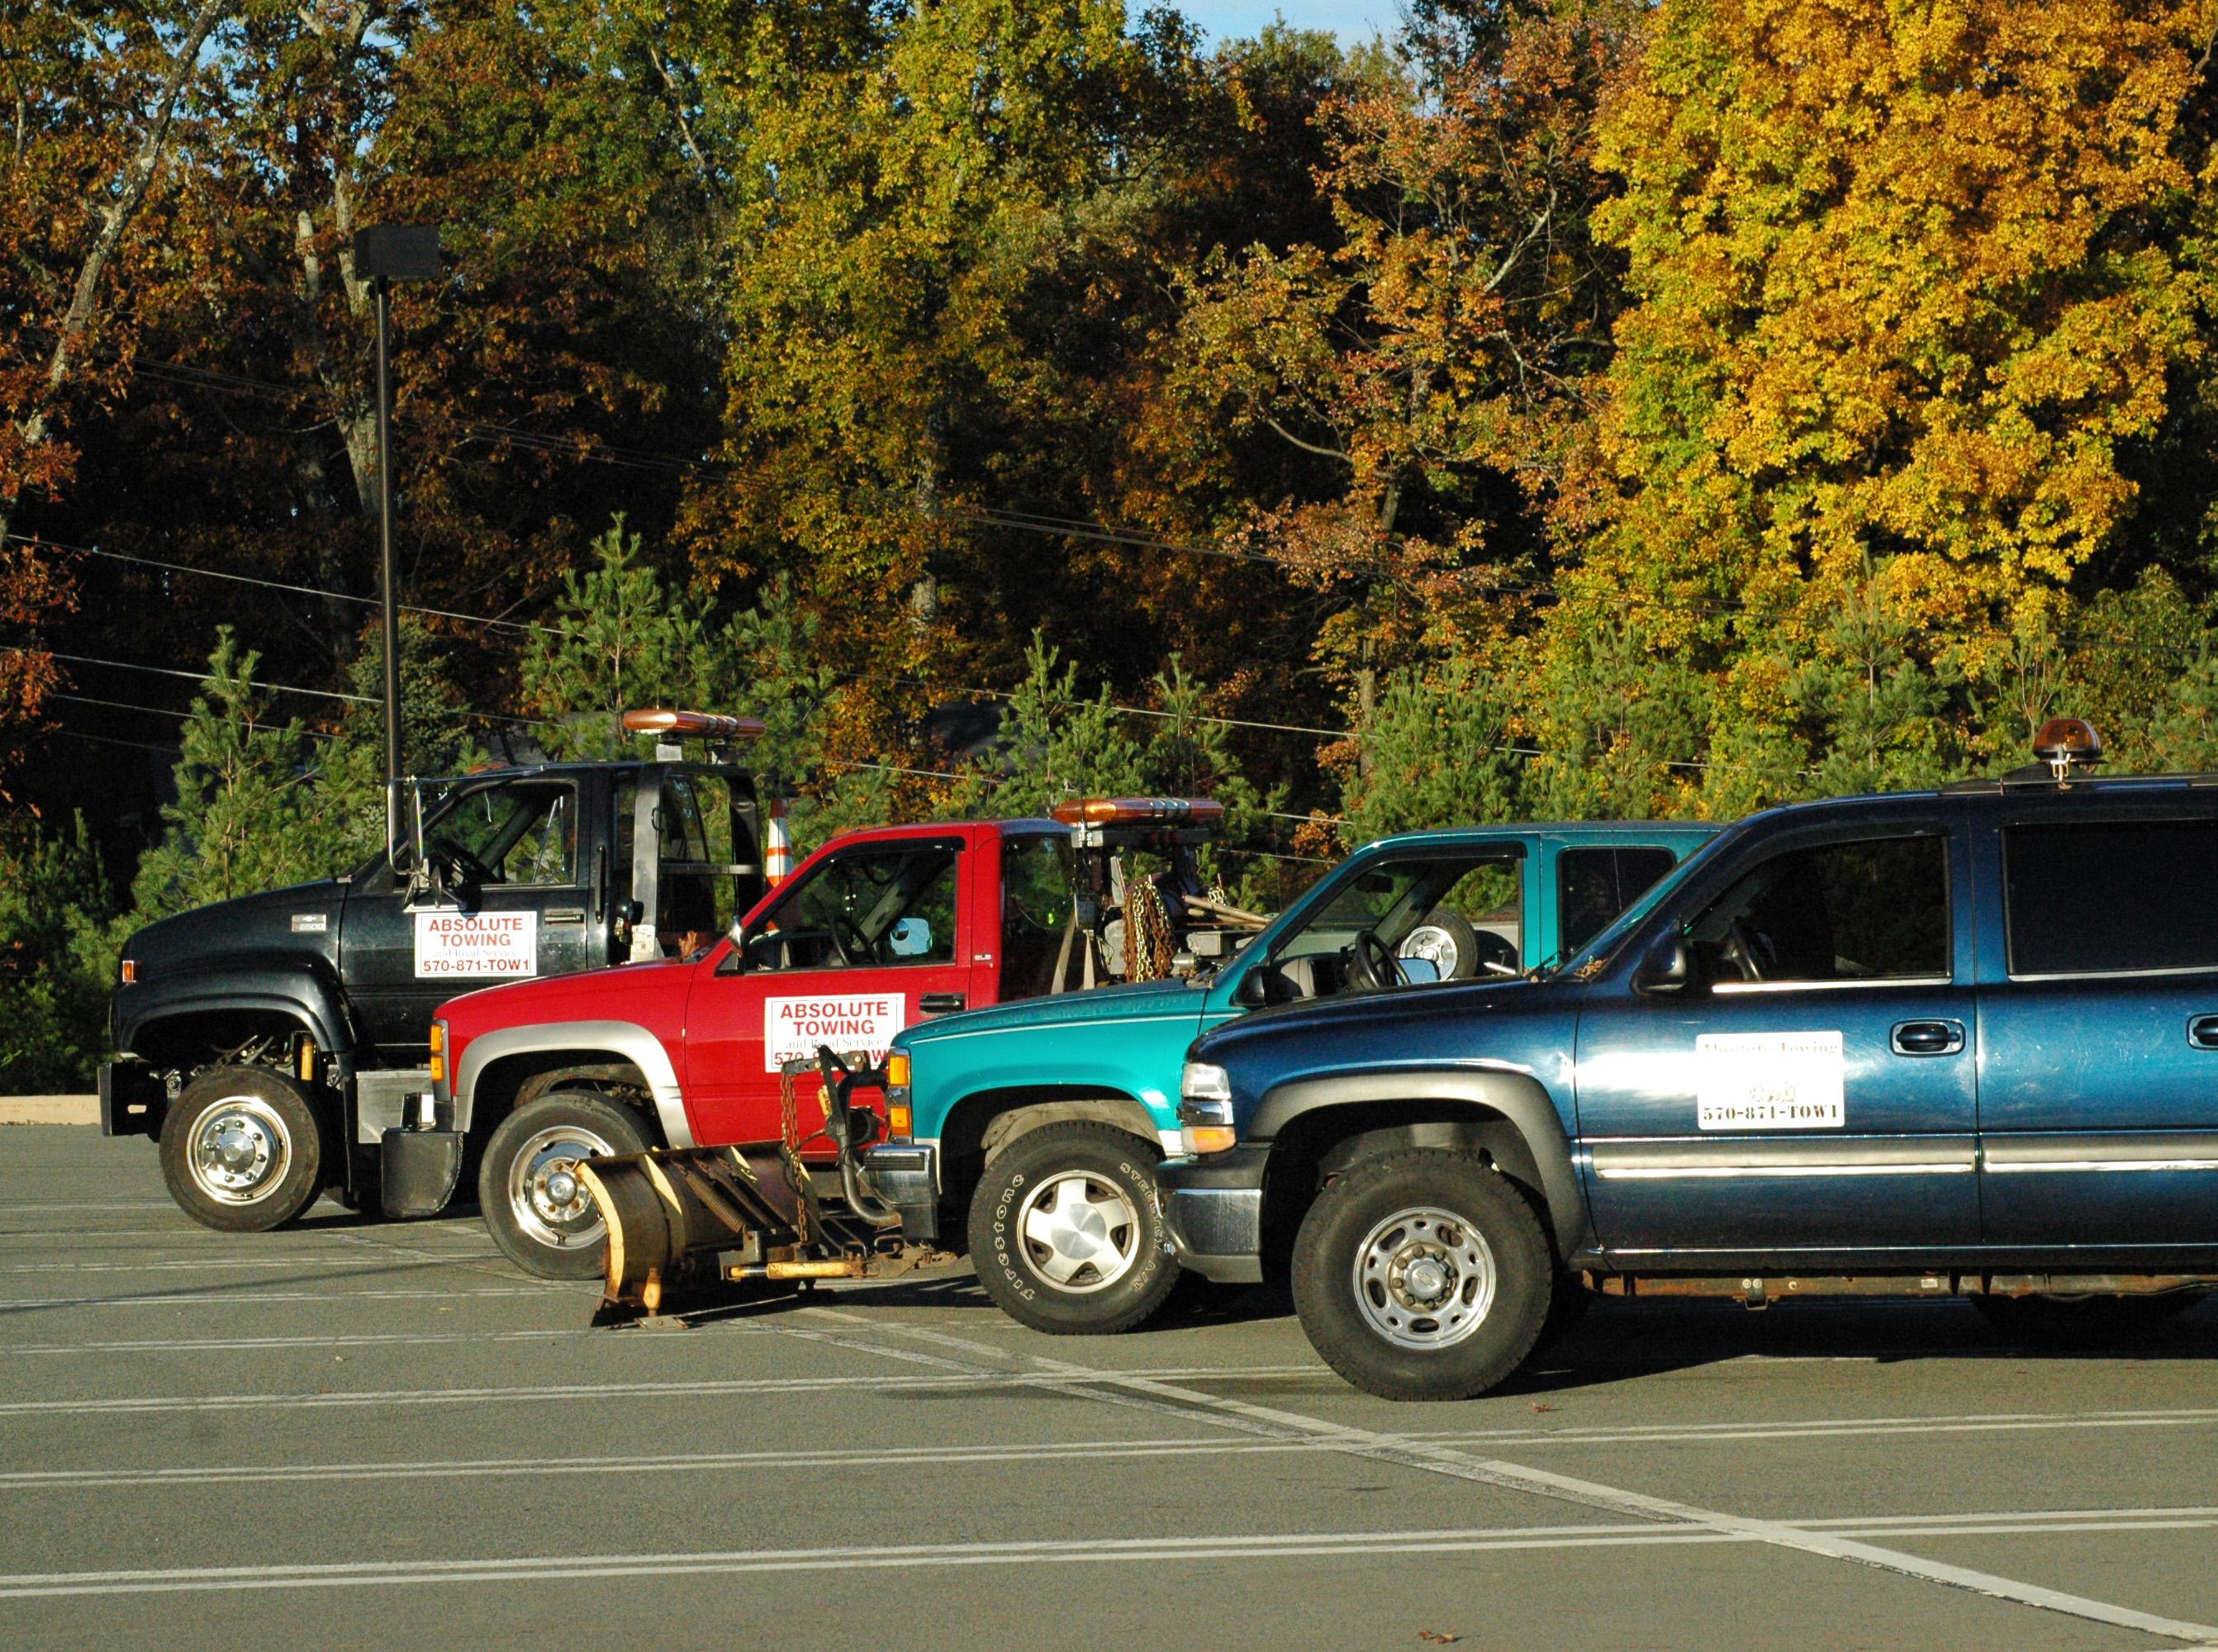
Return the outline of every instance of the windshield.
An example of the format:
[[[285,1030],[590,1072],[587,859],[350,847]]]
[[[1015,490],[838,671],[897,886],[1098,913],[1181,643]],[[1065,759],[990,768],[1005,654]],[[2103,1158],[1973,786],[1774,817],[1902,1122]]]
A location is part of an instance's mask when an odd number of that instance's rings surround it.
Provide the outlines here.
[[[1717,853],[1722,846],[1738,838],[1741,828],[1738,824],[1704,843],[1669,874],[1657,882],[1563,965],[1564,973],[1597,973],[1635,928],[1681,884]]]

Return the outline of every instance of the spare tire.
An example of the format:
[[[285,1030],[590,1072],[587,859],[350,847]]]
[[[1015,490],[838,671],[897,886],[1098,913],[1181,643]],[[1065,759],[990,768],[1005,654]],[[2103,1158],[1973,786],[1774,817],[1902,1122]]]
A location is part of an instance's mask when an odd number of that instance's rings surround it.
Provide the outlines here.
[[[1434,964],[1440,981],[1463,980],[1474,978],[1481,969],[1481,942],[1478,930],[1463,916],[1447,906],[1437,906],[1402,942],[1397,950],[1399,958],[1425,960]]]

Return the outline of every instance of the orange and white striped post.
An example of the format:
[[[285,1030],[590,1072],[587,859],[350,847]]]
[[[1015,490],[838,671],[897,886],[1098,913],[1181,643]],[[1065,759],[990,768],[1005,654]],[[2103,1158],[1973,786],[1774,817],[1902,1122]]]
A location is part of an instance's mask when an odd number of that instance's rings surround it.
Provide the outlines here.
[[[764,847],[764,862],[766,887],[774,888],[781,885],[790,875],[791,869],[791,849],[787,821],[788,799],[782,795],[773,795],[769,804]]]

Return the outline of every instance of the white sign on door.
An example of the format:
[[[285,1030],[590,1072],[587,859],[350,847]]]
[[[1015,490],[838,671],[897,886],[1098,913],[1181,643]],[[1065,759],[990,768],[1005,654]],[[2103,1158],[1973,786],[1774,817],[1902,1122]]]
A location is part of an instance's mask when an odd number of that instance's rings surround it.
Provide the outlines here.
[[[765,1072],[777,1073],[788,1060],[815,1061],[819,1045],[828,1046],[839,1054],[862,1051],[871,1066],[883,1064],[894,1036],[905,1026],[905,995],[898,993],[806,998],[773,998],[765,999],[764,1029]]]
[[[1773,1033],[1699,1035],[1696,1046],[1696,1080],[1699,1128],[1703,1130],[1768,1130],[1844,1128],[1844,1060],[1842,1033],[1837,1030]]]
[[[414,914],[414,974],[418,979],[480,977],[527,978],[536,975],[536,911],[468,914],[449,912],[420,912]]]

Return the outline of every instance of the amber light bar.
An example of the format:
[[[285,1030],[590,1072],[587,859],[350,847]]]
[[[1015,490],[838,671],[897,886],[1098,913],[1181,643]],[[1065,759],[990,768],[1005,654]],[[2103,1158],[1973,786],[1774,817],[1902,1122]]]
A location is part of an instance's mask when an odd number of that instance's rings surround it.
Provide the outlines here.
[[[1066,800],[1050,807],[1051,818],[1066,826],[1156,825],[1168,826],[1207,826],[1222,820],[1224,806],[1215,800],[1136,797],[1098,797]]]
[[[765,733],[765,724],[759,719],[668,708],[637,708],[624,711],[621,721],[625,732],[724,739],[759,738]]]

